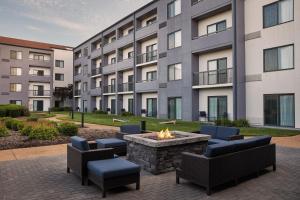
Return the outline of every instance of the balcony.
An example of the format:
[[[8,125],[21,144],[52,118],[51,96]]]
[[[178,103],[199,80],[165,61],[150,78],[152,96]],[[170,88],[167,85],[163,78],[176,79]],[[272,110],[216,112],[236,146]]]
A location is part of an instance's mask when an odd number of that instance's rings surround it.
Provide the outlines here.
[[[135,86],[135,91],[140,93],[145,92],[156,92],[158,89],[158,81],[156,80],[148,81],[150,80],[145,80],[141,81],[138,81]]]
[[[96,69],[92,69],[92,76],[95,76],[103,74],[102,73],[102,68],[94,68]]]
[[[130,82],[128,83],[123,83],[118,85],[118,93],[129,93],[133,92],[133,89],[134,83]]]
[[[147,26],[137,28],[136,31],[136,36],[137,40],[141,39],[147,36],[157,33],[158,29],[159,30],[157,21],[156,21],[151,24]]]
[[[191,13],[193,17],[198,16],[202,16],[208,13],[216,10],[220,10],[225,7],[225,8],[231,5],[232,0],[203,0],[199,1],[197,0],[193,0],[192,4],[193,4],[191,11]]]
[[[105,94],[109,94],[116,93],[116,86],[114,85],[106,85],[108,86],[104,86],[104,92],[103,93]]]
[[[208,71],[204,72],[200,72],[194,73],[193,80],[193,87],[194,89],[203,88],[207,88],[224,87],[228,87],[232,86],[232,68],[227,68],[229,69],[220,70]]]
[[[142,54],[138,55],[137,58],[137,66],[148,65],[154,63],[156,63],[158,58],[157,54],[158,54],[157,50],[156,50]]]
[[[74,92],[74,96],[80,96],[81,94],[81,90],[79,89],[75,89]]]
[[[133,58],[129,58],[129,59],[120,60],[117,64],[116,67],[118,71],[126,70],[129,69],[133,68]]]
[[[110,74],[115,73],[116,69],[116,63],[112,64],[109,64],[105,65],[102,69],[102,74]]]
[[[43,75],[33,74],[29,74],[29,81],[36,82],[41,82],[46,83],[44,82],[48,83],[52,81],[52,79],[50,75]]]
[[[198,37],[194,37],[192,43],[192,53],[201,53],[208,52],[212,50],[221,49],[227,47],[232,46],[233,42],[233,32],[231,27],[223,31],[218,32],[210,34],[203,35]]]
[[[122,36],[117,39],[118,47],[122,47],[129,44],[130,42],[131,44],[134,40],[134,34],[132,33],[129,34],[124,36]]]
[[[51,95],[51,91],[49,90],[29,90],[29,97],[50,97]]]
[[[101,92],[101,87],[94,87],[92,88],[91,89],[91,93],[90,91],[91,96],[100,96],[102,91]]]

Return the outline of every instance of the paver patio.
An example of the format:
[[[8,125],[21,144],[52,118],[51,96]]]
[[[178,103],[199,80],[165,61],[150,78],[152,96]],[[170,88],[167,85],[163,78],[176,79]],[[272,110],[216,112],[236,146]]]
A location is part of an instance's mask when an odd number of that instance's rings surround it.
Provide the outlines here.
[[[277,172],[270,171],[265,174],[247,181],[243,181],[239,185],[227,188],[214,193],[210,196],[206,196],[205,190],[200,187],[184,181],[179,185],[175,185],[175,173],[173,172],[164,174],[157,176],[142,172],[141,183],[141,191],[134,190],[134,186],[125,187],[108,192],[107,199],[120,199],[124,200],[131,199],[156,199],[170,200],[183,199],[231,199],[273,199],[299,199],[300,193],[300,149],[277,147]],[[18,160],[4,161],[0,162],[0,200],[33,200],[70,199],[75,200],[83,199],[88,200],[97,199],[101,199],[101,192],[95,185],[87,186],[81,186],[80,181],[75,175],[66,173],[66,154],[52,156],[44,156],[28,158]]]

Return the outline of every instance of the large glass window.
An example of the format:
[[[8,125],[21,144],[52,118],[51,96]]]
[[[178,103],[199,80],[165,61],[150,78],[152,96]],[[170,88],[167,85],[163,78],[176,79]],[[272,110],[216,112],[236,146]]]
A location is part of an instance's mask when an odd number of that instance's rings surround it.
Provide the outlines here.
[[[10,100],[10,104],[22,105],[22,100]]]
[[[227,26],[226,27],[226,22],[225,20],[223,21],[209,25],[207,27],[207,34],[210,34],[220,32],[226,30]]]
[[[294,68],[294,45],[287,45],[289,46],[278,47],[264,50],[264,70],[265,72],[281,70]]]
[[[173,97],[168,99],[168,115],[169,119],[182,119],[182,101],[181,97]]]
[[[13,59],[21,60],[22,58],[22,51],[17,51],[11,50],[10,53],[10,58]]]
[[[55,76],[55,80],[58,81],[63,81],[64,79],[64,74],[62,74],[56,73]]]
[[[263,8],[263,24],[264,28],[272,27],[273,26],[287,22],[292,21],[294,18],[294,4],[293,0],[280,0],[276,2],[265,6]]]
[[[133,114],[133,109],[134,103],[132,98],[131,98],[129,99],[128,100],[128,112]]]
[[[146,81],[153,81],[157,79],[157,71],[150,71],[146,73]]]
[[[169,18],[179,15],[181,12],[181,0],[174,0],[174,1],[168,4],[168,18]]]
[[[168,80],[170,81],[174,80],[178,80],[182,79],[182,67],[181,63],[176,64],[170,65],[168,67]]]
[[[181,45],[181,30],[174,32],[169,34],[168,37],[168,49],[174,49],[172,48],[180,47]]]
[[[264,95],[264,121],[265,125],[276,126],[290,127],[294,127],[295,125],[295,107],[294,94],[267,94],[269,95]]]
[[[18,67],[11,67],[10,70],[10,75],[13,76],[21,76],[22,74],[22,68]]]
[[[227,58],[218,58],[220,59],[210,60],[208,62],[208,84],[219,84],[226,83],[228,82],[227,65]]]
[[[209,121],[213,121],[219,119],[226,118],[228,117],[227,106],[227,96],[212,96],[208,97],[208,119]]]
[[[55,60],[55,66],[57,67],[64,68],[64,61],[62,60]]]
[[[146,103],[147,101],[147,117],[156,117],[157,115],[157,99],[155,98],[147,98]]]
[[[22,84],[16,83],[11,83],[10,86],[10,92],[21,92],[22,90]]]

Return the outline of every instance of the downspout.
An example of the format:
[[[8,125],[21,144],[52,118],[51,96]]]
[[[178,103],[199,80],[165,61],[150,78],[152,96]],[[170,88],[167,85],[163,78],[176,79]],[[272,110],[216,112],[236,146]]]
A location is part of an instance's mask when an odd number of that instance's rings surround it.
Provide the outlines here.
[[[232,15],[233,23],[233,119],[236,120],[237,118],[237,110],[238,104],[237,106],[238,101],[237,94],[237,57],[237,20],[236,18],[237,12],[236,8],[237,10],[236,1],[238,0],[233,0],[232,3],[233,17]]]

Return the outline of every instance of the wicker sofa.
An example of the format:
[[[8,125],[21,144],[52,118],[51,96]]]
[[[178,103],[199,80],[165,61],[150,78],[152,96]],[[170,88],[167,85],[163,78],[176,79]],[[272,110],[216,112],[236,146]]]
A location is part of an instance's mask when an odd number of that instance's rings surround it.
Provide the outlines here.
[[[271,137],[267,136],[263,136],[242,140],[231,141],[224,143],[209,145],[208,146],[204,155],[200,155],[186,152],[182,153],[182,162],[180,167],[176,171],[176,181],[179,185],[179,179],[182,178],[188,180],[206,188],[207,195],[211,195],[211,189],[217,186],[233,180],[238,183],[239,178],[255,173],[258,174],[262,170],[270,166],[273,166],[273,170],[276,171],[276,155],[275,144],[270,144]]]

